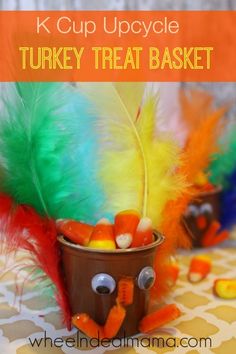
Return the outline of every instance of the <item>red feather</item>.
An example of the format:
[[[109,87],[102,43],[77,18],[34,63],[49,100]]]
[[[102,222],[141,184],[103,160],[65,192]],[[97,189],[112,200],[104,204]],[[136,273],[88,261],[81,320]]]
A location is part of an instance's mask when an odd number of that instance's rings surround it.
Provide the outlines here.
[[[69,330],[71,327],[71,315],[62,276],[60,270],[60,256],[57,241],[57,236],[55,222],[51,219],[40,216],[33,208],[25,205],[16,205],[11,198],[1,193],[0,198],[0,242],[5,247],[1,251],[7,254],[21,250],[27,250],[33,258],[35,267],[40,268],[49,278],[56,287],[56,300],[62,311],[64,321]]]

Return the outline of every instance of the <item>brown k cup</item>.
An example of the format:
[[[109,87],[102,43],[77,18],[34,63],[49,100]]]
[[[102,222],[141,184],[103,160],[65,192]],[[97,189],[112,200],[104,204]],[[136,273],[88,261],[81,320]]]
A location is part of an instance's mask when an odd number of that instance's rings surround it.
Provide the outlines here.
[[[116,304],[117,292],[117,287],[119,280],[125,277],[131,278],[134,283],[134,292],[133,303],[126,308],[126,317],[120,330],[117,336],[121,338],[131,336],[137,334],[139,322],[147,313],[149,301],[149,291],[148,286],[152,281],[154,260],[157,247],[164,241],[164,237],[159,232],[154,232],[155,239],[153,243],[139,248],[108,250],[93,249],[74,244],[69,241],[63,236],[59,236],[58,239],[62,254],[62,265],[66,287],[73,316],[78,313],[86,313],[99,324],[104,324],[111,308]]]
[[[217,186],[213,190],[199,193],[199,195],[196,200],[190,203],[185,214],[183,218],[183,223],[186,229],[190,235],[192,239],[194,247],[202,247],[202,239],[206,231],[209,227],[213,220],[217,220],[216,221],[220,220],[220,195],[223,187]],[[201,217],[205,219],[204,224],[198,223],[199,218]]]

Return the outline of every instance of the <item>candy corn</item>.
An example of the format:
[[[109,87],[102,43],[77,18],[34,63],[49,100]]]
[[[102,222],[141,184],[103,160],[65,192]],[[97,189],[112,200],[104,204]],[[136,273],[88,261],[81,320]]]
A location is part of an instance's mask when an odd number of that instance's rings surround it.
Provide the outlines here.
[[[179,317],[181,313],[180,311],[175,304],[169,304],[158,310],[146,316],[141,320],[139,324],[139,328],[140,332],[145,333],[149,332],[162,326],[169,322],[170,322],[174,320]]]
[[[90,318],[87,314],[83,313],[82,314],[78,314],[73,316],[72,319],[72,324],[77,328],[87,335],[88,337],[95,338],[104,338],[104,333],[103,328]]]
[[[87,246],[94,228],[93,226],[80,222],[74,220],[60,219],[56,221],[57,231],[57,232],[64,235],[65,236],[75,243],[85,246]]]
[[[88,247],[97,249],[112,250],[116,249],[116,246],[114,238],[113,227],[112,225],[107,219],[103,218],[96,225],[92,233]]]
[[[166,276],[168,283],[169,286],[174,286],[178,278],[179,272],[179,267],[178,263],[174,260],[170,260],[172,261],[166,266]]]
[[[211,259],[206,256],[201,255],[199,256],[195,256],[191,261],[188,276],[189,281],[193,283],[196,283],[202,280],[207,276],[211,269]]]
[[[214,289],[215,294],[221,298],[226,299],[236,299],[236,279],[219,279],[215,281],[213,289]]]
[[[128,248],[130,245],[140,219],[139,213],[134,210],[126,210],[119,213],[115,216],[115,226],[114,224],[115,235],[117,246],[120,248]]]
[[[127,233],[128,234],[123,234],[116,237],[116,243],[118,247],[118,248],[122,249],[126,249],[127,248],[131,245],[132,241],[132,235]]]
[[[213,191],[215,188],[215,186],[208,182],[209,183],[207,183],[202,187],[202,191],[208,192],[206,191],[210,192],[208,191]]]
[[[134,287],[134,283],[132,279],[128,278],[124,278],[120,280],[118,284],[118,302],[124,306],[127,306],[133,303]]]
[[[205,173],[203,172],[199,172],[195,179],[195,181],[194,181],[196,185],[200,187],[201,186],[203,186],[207,184],[208,183],[208,179]]]
[[[152,223],[151,219],[145,217],[141,219],[137,227],[137,229],[134,235],[133,240],[131,244],[131,247],[138,247],[143,246],[149,244],[153,242],[153,232]]]

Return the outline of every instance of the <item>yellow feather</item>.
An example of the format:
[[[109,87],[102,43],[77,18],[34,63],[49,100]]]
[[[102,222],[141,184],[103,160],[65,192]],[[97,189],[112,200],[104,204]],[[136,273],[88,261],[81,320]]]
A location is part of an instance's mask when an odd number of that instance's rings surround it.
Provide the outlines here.
[[[121,83],[117,85],[111,83],[97,84],[80,84],[80,91],[87,95],[96,108],[98,131],[101,138],[101,157],[100,176],[107,194],[107,201],[105,207],[105,212],[115,214],[121,210],[130,209],[137,209],[143,216],[147,216],[152,219],[154,227],[158,227],[161,222],[162,212],[167,202],[177,197],[184,187],[183,179],[176,171],[180,164],[179,151],[176,143],[163,133],[155,134],[156,97],[151,95],[144,98],[144,91],[143,86],[137,83],[133,84],[127,84]]]

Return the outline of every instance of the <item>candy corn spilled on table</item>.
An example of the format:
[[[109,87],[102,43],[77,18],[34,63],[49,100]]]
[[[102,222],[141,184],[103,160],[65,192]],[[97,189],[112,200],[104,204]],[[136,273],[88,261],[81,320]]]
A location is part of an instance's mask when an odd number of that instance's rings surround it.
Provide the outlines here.
[[[227,300],[218,297],[213,294],[214,281],[223,278],[236,278],[236,248],[213,248],[206,250],[198,250],[178,255],[180,270],[179,277],[173,290],[166,300],[166,303],[176,303],[183,314],[180,317],[167,325],[149,335],[142,335],[135,337],[136,341],[123,343],[117,342],[112,345],[104,344],[105,346],[96,347],[96,342],[90,344],[82,340],[80,349],[72,347],[79,341],[76,331],[68,332],[62,324],[55,300],[44,294],[40,294],[40,286],[38,291],[33,291],[31,282],[26,282],[21,299],[21,305],[18,298],[14,299],[16,269],[9,271],[0,281],[0,353],[9,354],[27,354],[36,353],[41,354],[50,353],[54,354],[91,352],[95,354],[110,353],[118,354],[153,353],[186,353],[195,354],[199,353],[208,354],[212,353],[219,354],[234,354],[236,346],[236,299]],[[205,279],[197,283],[189,283],[188,278],[189,267],[192,257],[204,253],[205,256],[210,257],[212,264],[212,269]],[[21,289],[25,273],[18,276],[17,287]],[[205,347],[203,339],[200,343],[200,338],[210,337],[212,348],[209,341]],[[154,346],[147,348],[147,344],[154,338],[159,338],[159,342],[153,340]],[[2,265],[0,258],[0,270]]]

